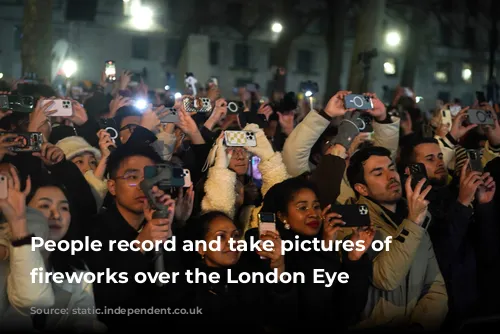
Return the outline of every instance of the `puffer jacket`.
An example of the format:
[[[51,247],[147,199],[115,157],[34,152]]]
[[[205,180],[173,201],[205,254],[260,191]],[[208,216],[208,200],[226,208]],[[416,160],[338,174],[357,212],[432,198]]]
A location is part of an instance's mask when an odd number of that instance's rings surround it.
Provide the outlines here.
[[[236,178],[236,173],[226,168],[214,167],[209,168],[208,177],[204,185],[205,195],[202,201],[202,212],[217,211],[221,211],[234,219],[236,214],[235,210],[236,194],[235,190]],[[265,161],[261,161],[258,168],[262,176],[263,183],[261,189],[262,196],[265,196],[267,192],[272,186],[289,178],[289,174],[287,172],[280,152],[275,152],[271,158]],[[240,219],[245,231],[251,228],[258,227],[258,220],[257,215],[261,208],[252,207],[241,210]]]
[[[420,325],[426,330],[438,330],[443,323],[448,311],[448,298],[445,283],[438,265],[430,238],[427,230],[407,219],[403,220],[399,226],[391,220],[382,207],[366,197],[360,196],[356,203],[368,206],[371,223],[376,227],[375,240],[386,240],[390,235],[393,239],[388,251],[384,250],[375,253],[371,247],[368,252],[373,262],[373,277],[372,284],[369,290],[368,301],[364,311],[364,319],[355,327],[359,328],[392,327],[403,327],[415,325]]]

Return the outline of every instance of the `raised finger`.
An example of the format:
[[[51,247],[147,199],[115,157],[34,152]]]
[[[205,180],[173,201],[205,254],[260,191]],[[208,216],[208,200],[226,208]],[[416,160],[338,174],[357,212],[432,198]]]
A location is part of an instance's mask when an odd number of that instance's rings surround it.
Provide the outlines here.
[[[330,204],[324,208],[322,212],[322,217],[325,217],[330,209],[331,208],[331,204]]]
[[[12,186],[13,186],[15,190],[20,191],[20,181],[19,176],[16,170],[13,166],[11,166],[9,171],[11,175],[12,183],[13,181]]]

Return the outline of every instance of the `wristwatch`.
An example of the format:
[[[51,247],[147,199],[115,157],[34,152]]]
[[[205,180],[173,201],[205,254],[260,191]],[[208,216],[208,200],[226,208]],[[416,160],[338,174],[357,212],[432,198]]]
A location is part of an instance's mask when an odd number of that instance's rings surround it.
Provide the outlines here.
[[[30,234],[20,239],[14,240],[11,241],[12,246],[15,247],[19,247],[25,245],[29,245],[32,243],[32,239],[35,235],[34,234]]]

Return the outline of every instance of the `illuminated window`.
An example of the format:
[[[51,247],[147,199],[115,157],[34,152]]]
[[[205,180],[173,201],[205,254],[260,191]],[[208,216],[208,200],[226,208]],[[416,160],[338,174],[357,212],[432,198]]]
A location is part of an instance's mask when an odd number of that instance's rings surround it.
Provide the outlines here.
[[[446,62],[439,62],[441,63],[437,63],[436,73],[435,71],[434,76],[436,81],[442,83],[448,83],[450,78],[450,72],[451,64]]]

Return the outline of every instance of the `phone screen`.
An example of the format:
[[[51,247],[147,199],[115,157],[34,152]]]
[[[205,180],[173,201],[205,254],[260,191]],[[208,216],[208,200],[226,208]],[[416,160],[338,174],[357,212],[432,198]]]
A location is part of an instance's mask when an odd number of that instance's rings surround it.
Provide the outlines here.
[[[108,82],[112,82],[116,80],[116,69],[115,62],[112,60],[107,60],[105,64],[105,72],[106,78]]]

